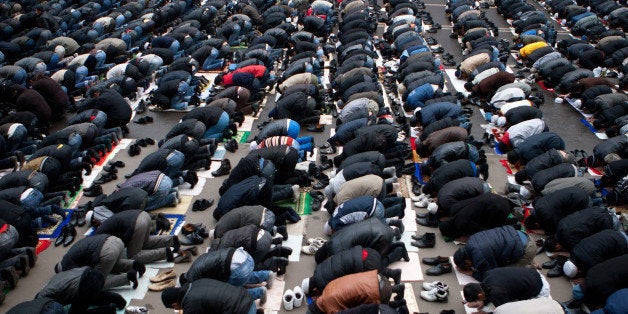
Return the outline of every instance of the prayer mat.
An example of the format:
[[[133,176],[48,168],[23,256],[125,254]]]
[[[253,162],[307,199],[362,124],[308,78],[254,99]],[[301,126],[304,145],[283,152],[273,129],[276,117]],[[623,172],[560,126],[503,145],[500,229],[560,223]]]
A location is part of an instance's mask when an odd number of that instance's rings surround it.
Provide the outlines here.
[[[180,228],[184,223],[185,221],[185,217],[184,215],[176,214],[165,214],[164,216],[170,221],[171,229],[166,231],[161,231],[156,235],[176,235],[178,232]]]
[[[506,159],[500,159],[499,161],[506,170],[507,173],[512,175],[516,173],[517,173],[517,169],[512,166]]]
[[[311,206],[312,198],[308,192],[301,192],[299,199],[296,203],[290,200],[284,200],[279,202],[275,202],[276,205],[290,207],[296,211],[300,216],[310,215],[312,211]]]
[[[202,191],[206,181],[206,178],[201,177],[197,178],[199,179],[197,183],[194,188],[184,187],[179,186],[178,189],[180,194],[182,195],[191,196],[195,196],[199,195]]]
[[[194,196],[188,195],[180,195],[180,202],[177,206],[173,207],[165,207],[153,210],[148,213],[153,214],[162,213],[167,216],[170,215],[181,215],[181,216],[185,215],[187,211],[190,207]]]
[[[283,296],[285,285],[285,281],[283,280],[283,276],[276,276],[272,288],[267,291],[267,301],[264,305],[260,305],[259,301],[255,301],[258,309],[263,309],[265,313],[270,313],[274,311],[278,311],[282,310]],[[299,309],[305,310],[307,307],[307,302],[303,299],[302,305]],[[295,287],[290,287],[291,289]]]
[[[388,268],[395,269],[402,269],[401,280],[403,282],[419,282],[424,281],[419,254],[415,252],[409,252],[410,261],[408,263],[404,260],[397,261],[389,265]],[[405,286],[411,286],[410,284]]]
[[[238,131],[237,135],[234,137],[238,143],[242,144],[247,142],[251,132],[249,131]]]
[[[61,219],[61,216],[54,214],[55,219],[58,219],[58,223],[53,226],[43,229],[37,229],[37,234],[40,239],[50,239],[58,237],[61,233],[62,228],[70,222],[73,210],[66,210],[66,215],[65,219]]]
[[[537,80],[536,82],[539,87],[547,91],[551,92],[555,92],[554,88],[548,87],[545,85],[543,80]]]
[[[113,144],[111,150],[102,156],[101,157],[95,165],[98,166],[102,166],[108,159],[109,155],[110,155],[114,152],[117,145],[115,144]]]
[[[36,247],[36,254],[38,255],[45,250],[51,246],[52,241],[48,239],[40,239]]]

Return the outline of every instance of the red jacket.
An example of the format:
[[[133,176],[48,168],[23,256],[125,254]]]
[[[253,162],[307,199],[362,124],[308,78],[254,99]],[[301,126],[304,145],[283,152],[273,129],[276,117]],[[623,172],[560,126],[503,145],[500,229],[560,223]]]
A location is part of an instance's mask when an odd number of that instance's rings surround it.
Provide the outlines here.
[[[241,73],[245,72],[248,73],[253,74],[255,78],[260,78],[264,76],[267,68],[263,65],[249,65],[251,66],[246,66],[236,70],[229,74],[236,73]]]

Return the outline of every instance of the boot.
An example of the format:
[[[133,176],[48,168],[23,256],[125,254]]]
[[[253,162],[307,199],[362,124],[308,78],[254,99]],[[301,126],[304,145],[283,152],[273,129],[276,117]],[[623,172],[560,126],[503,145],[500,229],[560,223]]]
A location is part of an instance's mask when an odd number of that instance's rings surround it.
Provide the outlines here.
[[[238,148],[238,144],[236,140],[234,139],[230,139],[224,146],[226,150],[232,153],[234,153]]]
[[[564,275],[563,268],[563,267],[565,263],[568,259],[567,257],[560,255],[556,257],[556,263],[553,268],[548,271],[547,276],[551,278],[555,277],[559,277],[563,275]]]
[[[393,219],[395,220],[390,220],[388,223],[389,226],[392,226],[397,227],[397,228],[402,235],[405,230],[405,228],[401,219]]]
[[[59,236],[57,238],[54,243],[55,246],[58,246],[64,243],[68,235],[68,229],[71,226],[67,225],[63,227],[61,232]]]
[[[436,228],[437,226],[438,228],[438,220],[434,214],[428,214],[428,217],[426,218],[417,218],[416,221],[418,224],[423,226]]]
[[[230,160],[228,159],[223,159],[220,166],[218,170],[211,172],[212,176],[217,177],[227,175],[230,173],[231,167]]]
[[[196,172],[190,170],[189,172],[188,170],[184,177],[184,182],[190,183],[192,190],[198,181],[198,176]]]
[[[426,233],[422,239],[416,241],[412,241],[411,244],[412,245],[416,247],[423,248],[433,248],[435,245],[435,234],[433,233]]]
[[[63,242],[63,246],[66,247],[73,243],[74,240],[77,234],[76,230],[75,228],[70,226],[68,229],[65,239]]]
[[[396,293],[396,295],[394,299],[397,300],[404,299],[405,284],[401,283],[402,284],[397,284],[392,286],[391,288],[393,293]]]

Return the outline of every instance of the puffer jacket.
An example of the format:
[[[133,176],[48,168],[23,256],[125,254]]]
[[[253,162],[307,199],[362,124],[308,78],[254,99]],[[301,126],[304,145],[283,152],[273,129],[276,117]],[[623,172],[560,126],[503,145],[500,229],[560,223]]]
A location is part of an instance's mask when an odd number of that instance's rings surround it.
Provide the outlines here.
[[[519,157],[522,164],[525,164],[533,158],[542,154],[552,148],[561,150],[565,149],[565,142],[560,136],[552,132],[545,132],[531,136],[518,146],[511,151],[515,152]]]
[[[346,228],[335,233],[333,237],[327,242],[316,252],[315,259],[319,264],[329,257],[337,253],[355,246],[360,245],[365,248],[373,248],[381,254],[387,253],[394,235],[392,229],[379,219],[373,217],[354,224],[350,228]]]
[[[213,213],[213,217],[218,220],[226,213],[235,208],[248,205],[260,205],[270,207],[272,200],[272,183],[267,181],[267,179],[257,176],[252,176],[230,187],[221,197]]]
[[[453,180],[465,177],[477,177],[479,174],[476,164],[466,159],[461,159],[448,163],[446,167],[442,167],[433,172],[429,180],[423,188],[423,192],[429,194],[436,195],[445,184]]]
[[[541,191],[544,189],[545,185],[555,179],[560,178],[574,177],[577,176],[578,172],[574,164],[568,163],[563,163],[547,169],[542,170],[538,172],[532,177],[531,182],[533,187],[535,191]]]
[[[253,302],[246,289],[238,287],[213,279],[200,279],[184,285],[180,288],[186,292],[181,304],[183,311],[187,314],[209,314],[230,313],[245,314],[250,312]]]
[[[230,266],[233,255],[237,248],[233,247],[219,249],[203,254],[196,258],[185,275],[186,282],[192,282],[204,278],[210,278],[225,282],[229,279],[231,272]]]
[[[477,153],[477,149],[469,144],[463,141],[456,141],[443,144],[437,147],[430,155],[426,164],[427,165],[432,168],[435,169],[439,168],[449,162],[462,159],[470,159],[469,150],[474,149]],[[476,157],[476,160],[470,160],[476,162],[478,161]]]
[[[528,138],[533,135],[542,133],[546,130],[546,126],[545,122],[541,119],[535,119],[527,120],[511,126],[507,130],[502,137],[501,140],[504,144],[515,147],[519,145]]]
[[[459,126],[460,123],[458,119],[456,119],[449,117],[445,117],[430,124],[424,128],[419,137],[420,140],[423,141],[429,137],[433,133],[440,130],[455,126]]]
[[[453,126],[433,132],[424,140],[417,147],[417,152],[421,154],[425,154],[433,152],[437,148],[445,143],[461,141],[466,141],[468,136],[467,130],[461,127],[457,126]]]
[[[374,197],[369,195],[365,195],[345,201],[337,207],[328,223],[332,230],[336,232],[351,224],[365,220],[374,215],[378,200]]]
[[[439,191],[437,202],[439,212],[443,211],[444,216],[448,216],[450,207],[460,201],[477,196],[486,192],[485,188],[486,182],[480,178],[474,177],[465,177],[463,178],[455,179],[445,184]]]
[[[510,110],[505,114],[506,119],[509,125],[514,125],[528,120],[535,119],[542,119],[542,111],[535,107],[527,106],[520,106],[522,107],[517,107]]]
[[[447,220],[440,223],[439,228],[443,236],[454,238],[464,235],[471,235],[484,230],[506,225],[511,206],[509,199],[493,193],[484,193],[475,197],[460,201],[454,204],[450,210],[452,217]]]
[[[47,189],[49,180],[47,176],[40,172],[33,170],[20,170],[18,171],[8,173],[0,178],[0,190],[2,190],[10,187],[23,186],[28,186],[36,189],[44,193]]]
[[[532,177],[538,172],[552,167],[560,164],[565,163],[562,154],[553,148],[537,156],[532,159],[526,164],[524,169],[519,171],[524,171],[528,177]]]
[[[508,265],[520,259],[523,255],[525,248],[517,231],[511,226],[503,226],[479,232],[469,237],[465,249],[468,255],[472,261],[474,270],[473,277],[481,281],[485,272],[491,269]]]
[[[256,262],[260,262],[265,255],[270,249],[271,241],[267,238],[271,237],[269,233],[264,231],[258,227],[253,225],[248,225],[243,227],[225,232],[221,238],[212,240],[211,243],[209,253],[224,248],[235,248],[242,247],[253,257]],[[258,239],[259,232],[263,233],[262,238]],[[265,237],[267,239],[261,239]]]
[[[578,211],[564,218],[559,222],[555,236],[564,249],[571,251],[575,245],[585,238],[605,229],[613,229],[613,223],[611,215],[608,210],[602,207],[593,207]]]
[[[624,158],[628,157],[628,135],[620,135],[615,137],[608,139],[596,145],[593,150],[593,154],[597,162],[602,162],[605,156],[609,154],[614,153],[618,154],[620,157]]]
[[[435,103],[422,107],[419,111],[415,112],[416,118],[420,118],[421,124],[425,127],[434,122],[441,119],[448,117],[454,118],[454,119],[458,117],[461,111],[461,107],[459,104],[444,102],[439,103]]]
[[[329,282],[337,278],[347,275],[381,268],[381,255],[375,250],[358,245],[346,250],[340,252],[329,257],[316,266],[313,275],[310,279],[310,291],[315,292],[315,291],[322,292]],[[367,256],[369,260],[378,261],[372,264],[364,263]]]
[[[260,205],[254,205],[250,206],[244,206],[233,209],[222,216],[216,224],[214,231],[214,238],[220,238],[227,232],[244,226],[251,225],[261,227],[268,209]]]
[[[588,205],[590,200],[588,194],[583,190],[577,187],[569,187],[538,198],[534,202],[534,214],[538,220],[540,227],[545,231],[546,235],[553,235],[556,231],[557,226],[561,219],[573,213],[586,208]]]
[[[291,119],[278,119],[280,120],[275,120],[266,125],[259,133],[256,138],[256,142],[260,142],[269,137],[276,136],[283,136],[287,135],[296,138],[292,134],[288,134],[288,129],[290,125]]]
[[[608,230],[603,230],[582,240],[582,241],[575,245],[571,252],[570,258],[578,268],[580,274],[586,274],[588,270],[596,265],[612,258],[628,254],[628,241],[622,231]]]
[[[381,303],[380,296],[380,284],[377,270],[370,270],[372,271],[363,272],[344,276],[331,281],[327,286],[320,297],[316,301],[316,306],[324,313],[334,313],[360,305],[373,303],[377,304]]]

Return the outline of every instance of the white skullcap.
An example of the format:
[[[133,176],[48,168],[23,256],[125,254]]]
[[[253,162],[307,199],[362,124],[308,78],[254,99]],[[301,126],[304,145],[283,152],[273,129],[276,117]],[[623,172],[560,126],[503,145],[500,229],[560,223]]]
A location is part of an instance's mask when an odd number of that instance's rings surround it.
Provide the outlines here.
[[[578,270],[577,266],[570,261],[567,261],[563,266],[563,271],[567,277],[568,276],[569,278],[573,278],[578,274]]]
[[[493,115],[491,116],[491,120],[490,122],[495,125],[497,125],[497,121],[499,117],[498,115]]]
[[[497,121],[496,125],[500,127],[503,127],[506,123],[506,118],[504,116],[500,116],[497,120]]]
[[[581,107],[582,103],[583,102],[579,99],[578,99],[574,101],[574,105],[578,110]]]
[[[54,50],[55,53],[61,58],[63,58],[65,54],[65,48],[63,46],[59,45],[57,45]]]
[[[564,99],[560,97],[556,97],[555,99],[555,103],[558,104],[562,104],[564,100]]]

